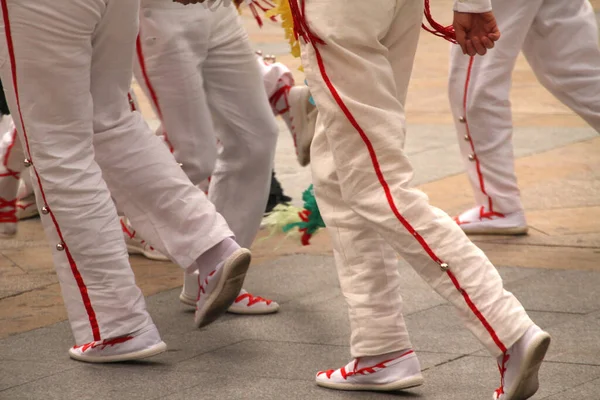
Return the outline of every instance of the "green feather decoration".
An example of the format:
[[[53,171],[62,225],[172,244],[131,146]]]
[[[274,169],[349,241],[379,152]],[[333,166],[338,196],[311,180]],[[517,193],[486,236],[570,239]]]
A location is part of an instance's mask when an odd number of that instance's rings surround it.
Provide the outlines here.
[[[287,233],[297,227],[298,231],[302,232],[301,243],[306,246],[310,244],[310,239],[320,228],[324,228],[325,224],[321,216],[314,193],[313,185],[311,184],[308,189],[303,192],[304,210],[298,213],[301,221],[287,224],[283,227],[283,231]]]

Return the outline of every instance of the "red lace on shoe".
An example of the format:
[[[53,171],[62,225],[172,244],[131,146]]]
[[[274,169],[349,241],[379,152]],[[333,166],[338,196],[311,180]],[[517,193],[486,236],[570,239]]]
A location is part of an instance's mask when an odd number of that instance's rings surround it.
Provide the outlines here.
[[[340,369],[340,373],[345,381],[349,377],[355,375],[365,375],[372,374],[386,368],[388,363],[406,356],[415,352],[412,350],[410,350],[397,357],[387,360],[381,362],[373,366],[358,369],[358,366],[360,358],[355,359],[354,367],[353,371],[349,372],[345,371],[345,366]],[[325,374],[328,379],[330,379],[335,370],[329,370],[325,371],[321,371],[316,375],[319,376]]]
[[[120,222],[122,227],[123,232],[131,239],[134,239],[136,234],[136,232],[134,229],[133,231],[129,230],[129,229],[123,221],[121,218]],[[140,242],[141,245],[145,245],[147,243],[146,241],[142,239]],[[148,248],[152,251],[156,250],[150,245],[148,245]]]
[[[213,276],[216,272],[216,269],[215,269],[205,278],[204,283],[203,285],[201,282],[200,276],[198,273],[198,282],[199,288],[197,297],[196,301],[199,301],[202,293],[203,295],[205,292],[204,285],[208,285],[208,278]]]
[[[290,110],[290,105],[288,100],[288,96],[290,91],[292,87],[289,85],[285,84],[283,80],[279,79],[277,83],[277,88],[275,92],[271,96],[269,99],[270,104],[277,114],[278,115],[284,114]],[[283,98],[285,106],[284,108],[280,109],[277,108],[279,101]]]
[[[235,303],[237,303],[241,302],[246,299],[248,299],[248,302],[247,307],[250,307],[258,303],[264,302],[266,305],[270,305],[272,302],[272,300],[265,299],[259,296],[253,296],[253,295],[249,293],[245,293],[240,295],[236,298]]]
[[[101,351],[107,347],[116,345],[124,343],[134,338],[133,336],[125,336],[121,337],[112,339],[106,339],[100,342],[92,342],[79,346],[73,346],[74,349],[81,349],[82,354],[87,350],[102,346]]]
[[[0,211],[0,223],[16,223],[18,222],[16,214],[17,199],[11,200],[7,200],[0,197],[0,210],[4,211]],[[8,210],[2,210],[7,208]]]
[[[506,369],[506,364],[511,356],[506,353],[504,353],[501,366],[499,363],[498,366],[501,378],[501,383],[499,388],[495,390],[496,397],[497,399],[501,396],[500,395],[504,394],[504,380]]]

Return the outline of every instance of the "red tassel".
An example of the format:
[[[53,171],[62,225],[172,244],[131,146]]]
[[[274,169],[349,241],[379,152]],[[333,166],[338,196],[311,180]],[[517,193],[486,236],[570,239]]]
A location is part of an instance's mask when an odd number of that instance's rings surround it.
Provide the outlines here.
[[[426,18],[428,22],[431,26],[431,28],[422,23],[422,28],[427,31],[452,43],[457,44],[456,35],[454,29],[452,25],[444,26],[436,22],[433,18],[431,14],[430,5],[430,0],[424,0],[425,4],[424,13]]]
[[[264,25],[262,20],[257,9],[258,8],[264,13],[265,13],[276,6],[267,0],[261,0],[266,5],[262,5],[258,0],[252,0],[248,5],[255,19],[260,27]],[[277,19],[274,15],[268,18],[273,22],[277,22]]]

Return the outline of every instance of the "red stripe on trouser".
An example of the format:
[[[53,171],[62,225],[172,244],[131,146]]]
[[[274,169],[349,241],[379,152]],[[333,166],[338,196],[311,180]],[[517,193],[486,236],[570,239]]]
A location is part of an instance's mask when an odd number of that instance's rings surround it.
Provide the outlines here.
[[[86,312],[87,312],[93,335],[95,341],[101,340],[99,325],[85,284],[74,260],[64,239],[58,223],[50,207],[49,214],[54,224],[57,233],[63,245],[70,267],[79,289]],[[23,117],[22,112],[18,88],[18,84],[16,68],[16,61],[8,13],[7,0],[0,0],[1,1],[7,44],[11,66],[13,83],[19,117],[23,131],[23,135],[25,142],[25,147],[30,158],[31,158],[31,153]],[[34,170],[44,204],[48,204],[42,185],[40,177],[35,167]]]
[[[172,154],[174,149],[168,137],[165,127],[163,115],[160,106],[156,92],[148,76],[141,42],[139,33],[136,40],[136,51],[141,71],[147,88],[156,111],[161,122],[163,126],[163,131],[164,139],[168,146]]]
[[[445,264],[433,251],[424,239],[410,224],[400,213],[394,201],[389,186],[382,173],[378,159],[372,144],[366,134],[345,104],[329,78],[321,55],[315,43],[312,42],[320,73],[327,87],[338,105],[348,120],[361,137],[368,151],[377,177],[385,193],[389,205],[393,213],[399,221],[404,227],[419,243],[432,260],[441,265]],[[495,344],[500,348],[502,352],[506,352],[506,347],[500,340],[494,330],[470,298],[468,294],[461,286],[454,274],[449,269],[445,269],[447,274],[458,291],[460,292],[468,306],[485,328],[491,336]]]
[[[487,214],[494,214],[492,198],[488,194],[485,188],[484,178],[481,169],[479,158],[476,153],[473,141],[471,136],[469,124],[469,120],[467,116],[467,104],[468,92],[471,76],[473,65],[475,57],[471,55],[468,67],[464,90],[463,101],[463,115],[464,113],[466,131],[469,143],[471,148],[475,163],[481,191],[488,199],[488,203],[489,209]],[[482,216],[487,213],[481,212]]]

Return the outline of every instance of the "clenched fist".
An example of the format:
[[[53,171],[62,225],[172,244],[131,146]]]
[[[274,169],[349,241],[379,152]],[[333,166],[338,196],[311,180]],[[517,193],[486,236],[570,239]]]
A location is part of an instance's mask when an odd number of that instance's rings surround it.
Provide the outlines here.
[[[454,27],[456,34],[456,40],[461,47],[464,54],[475,56],[476,54],[483,55],[490,49],[494,47],[494,42],[500,39],[500,33],[493,12],[488,12],[479,14],[475,13],[470,13],[454,12]]]

